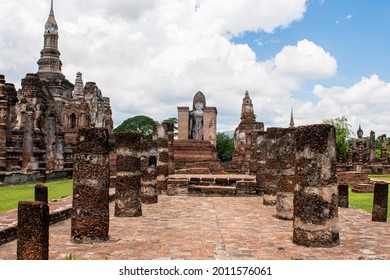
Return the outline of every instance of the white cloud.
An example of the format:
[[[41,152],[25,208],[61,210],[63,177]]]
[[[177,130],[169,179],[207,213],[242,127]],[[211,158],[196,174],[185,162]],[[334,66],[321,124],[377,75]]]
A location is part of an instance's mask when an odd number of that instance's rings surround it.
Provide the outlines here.
[[[349,113],[358,118],[361,108],[352,102],[361,102],[365,107],[364,92],[377,98],[384,98],[388,85],[377,77],[366,78],[350,88],[316,86],[310,94],[318,98],[318,102],[297,99],[294,94],[302,89],[302,84],[309,80],[329,78],[337,73],[337,60],[324,49],[307,39],[303,39],[295,45],[285,46],[274,58],[267,61],[257,61],[255,53],[248,45],[232,43],[228,38],[250,31],[272,32],[278,28],[285,28],[302,18],[306,10],[306,0],[258,0],[236,1],[208,0],[141,0],[133,1],[83,0],[54,1],[55,14],[59,27],[61,59],[63,63],[63,72],[70,81],[74,81],[76,71],[82,71],[84,81],[96,81],[105,96],[110,96],[115,125],[119,125],[126,118],[140,114],[149,115],[158,121],[177,115],[177,106],[191,106],[193,95],[199,90],[205,92],[208,106],[216,106],[218,110],[218,130],[232,130],[240,120],[241,103],[245,90],[249,90],[259,120],[270,126],[288,126],[290,107],[294,107],[297,124],[305,124]],[[0,16],[2,20],[0,27],[0,73],[5,74],[8,82],[16,83],[17,88],[26,73],[38,71],[36,65],[43,42],[43,27],[48,15],[49,0],[10,0],[0,2]],[[360,114],[366,116],[367,109]]]
[[[276,55],[275,62],[277,69],[277,71],[284,75],[296,77],[309,78],[315,79],[322,78],[328,78],[334,75],[337,70],[337,64],[336,59],[323,49],[312,42],[307,40],[303,40],[298,42],[297,46],[285,46],[280,53]]]

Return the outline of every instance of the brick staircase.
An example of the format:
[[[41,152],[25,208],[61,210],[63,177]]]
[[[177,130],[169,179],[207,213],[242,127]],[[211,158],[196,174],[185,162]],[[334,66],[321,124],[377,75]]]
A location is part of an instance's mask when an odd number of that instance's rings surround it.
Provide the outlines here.
[[[181,173],[189,173],[193,172],[193,169],[206,168],[212,173],[216,174],[219,173],[224,173],[224,170],[217,156],[215,151],[215,147],[208,141],[202,140],[184,140],[180,139],[174,141],[174,154],[175,168]],[[190,170],[187,172],[184,170]]]

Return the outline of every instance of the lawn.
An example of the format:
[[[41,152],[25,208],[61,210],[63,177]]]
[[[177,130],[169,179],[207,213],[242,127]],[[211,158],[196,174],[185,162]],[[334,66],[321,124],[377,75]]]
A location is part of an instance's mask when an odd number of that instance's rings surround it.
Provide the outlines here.
[[[19,201],[29,201],[34,200],[34,190],[36,183],[28,184],[10,186],[0,186],[0,212],[2,212],[13,209],[17,209]],[[67,180],[52,181],[44,184],[48,189],[48,200],[56,199],[60,198],[64,196],[71,196],[73,192],[73,186],[72,179],[65,179]]]
[[[372,213],[373,200],[373,193],[358,193],[352,192],[350,187],[349,192],[349,203],[351,207],[359,208],[364,210],[370,213]],[[369,175],[370,178],[373,179],[377,180],[390,181],[390,175]],[[390,218],[390,199],[388,202],[388,218]],[[390,193],[390,188],[389,190],[389,195]]]

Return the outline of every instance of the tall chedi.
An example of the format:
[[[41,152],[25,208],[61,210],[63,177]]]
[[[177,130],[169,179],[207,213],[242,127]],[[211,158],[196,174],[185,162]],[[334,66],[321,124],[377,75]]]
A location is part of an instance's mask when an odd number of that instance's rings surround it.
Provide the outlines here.
[[[58,41],[59,37],[58,32],[58,26],[54,15],[53,4],[53,0],[51,0],[51,5],[50,12],[49,16],[45,25],[44,38],[44,46],[41,52],[41,56],[37,63],[39,67],[38,74],[41,80],[46,80],[53,76],[64,78],[64,76],[61,71],[62,65],[60,58],[60,52],[58,49]]]

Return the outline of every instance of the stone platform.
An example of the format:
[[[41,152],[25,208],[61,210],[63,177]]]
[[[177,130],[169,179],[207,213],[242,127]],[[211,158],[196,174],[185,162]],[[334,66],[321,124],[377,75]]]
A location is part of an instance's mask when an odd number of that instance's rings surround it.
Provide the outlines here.
[[[251,175],[215,174],[175,174],[168,177],[168,189],[167,194],[172,195],[206,196],[238,196],[257,195],[257,187],[256,176]]]
[[[281,220],[275,217],[275,207],[264,206],[262,202],[263,198],[258,196],[244,197],[206,197],[172,196],[161,195],[157,204],[143,205],[143,216],[135,218],[121,218],[113,216],[115,203],[110,203],[110,238],[107,242],[92,244],[75,244],[70,241],[70,219],[58,223],[50,226],[50,237],[49,260],[65,260],[65,256],[71,253],[79,259],[108,260],[230,260],[287,260],[294,259],[317,260],[340,260],[377,259],[390,260],[390,223],[371,222],[371,214],[358,209],[350,208],[339,208],[340,232],[340,245],[333,248],[308,248],[292,244],[292,221]],[[0,260],[16,260],[16,240],[0,246]]]

